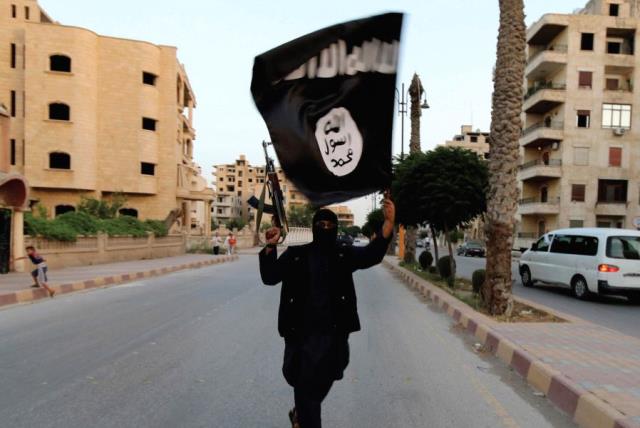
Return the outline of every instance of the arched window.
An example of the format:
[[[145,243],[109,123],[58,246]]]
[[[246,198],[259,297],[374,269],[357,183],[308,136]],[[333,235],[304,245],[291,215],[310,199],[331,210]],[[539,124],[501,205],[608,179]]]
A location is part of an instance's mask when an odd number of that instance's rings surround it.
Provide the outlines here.
[[[50,71],[65,72],[71,72],[71,58],[67,56],[63,55],[50,55]]]
[[[138,212],[136,209],[130,208],[122,208],[119,210],[119,214],[122,216],[129,216],[137,218],[138,216]]]
[[[70,109],[68,105],[63,103],[50,103],[49,106],[49,120],[55,120],[70,121]]]
[[[71,168],[71,159],[69,154],[61,152],[53,152],[49,154],[49,169],[65,169],[67,170]]]
[[[60,215],[64,214],[68,212],[75,212],[75,207],[74,207],[70,205],[57,205],[55,208],[55,215],[56,217]]]

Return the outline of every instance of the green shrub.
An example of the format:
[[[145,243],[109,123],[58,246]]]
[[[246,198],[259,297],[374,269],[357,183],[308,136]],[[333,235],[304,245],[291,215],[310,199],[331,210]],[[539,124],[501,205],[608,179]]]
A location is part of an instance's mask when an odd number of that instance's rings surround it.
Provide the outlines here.
[[[84,212],[67,212],[56,217],[53,221],[55,223],[60,223],[68,226],[78,234],[83,235],[95,235],[99,229],[99,221],[94,217]]]
[[[77,207],[79,211],[100,219],[111,219],[115,218],[118,212],[126,203],[127,199],[122,193],[114,193],[111,198],[111,200],[90,198],[83,196]]]
[[[432,265],[433,261],[433,255],[428,251],[424,251],[420,254],[419,259],[419,263],[423,270],[426,270]]]
[[[144,223],[148,231],[152,232],[157,237],[162,237],[167,236],[168,230],[164,222],[160,220],[154,220],[146,219]]]
[[[452,275],[450,264],[450,256],[447,255],[440,258],[437,263],[438,270],[441,277],[441,278],[446,279],[450,278]],[[454,268],[455,266],[455,259],[454,261]]]
[[[127,216],[121,216],[116,218],[101,220],[99,228],[101,232],[108,234],[109,236],[126,235],[137,237],[142,237],[147,236],[147,232],[148,230],[144,223],[135,217]]]
[[[483,269],[479,269],[475,271],[474,271],[472,275],[472,283],[473,291],[475,294],[479,294],[483,285],[485,281],[486,275],[486,271]]]
[[[226,228],[230,230],[234,230],[235,229],[239,230],[243,229],[246,225],[246,223],[242,218],[238,217],[234,218],[233,218],[226,223]]]
[[[428,268],[428,272],[432,274],[437,274],[438,272],[438,270],[437,270],[436,266],[431,266]]]

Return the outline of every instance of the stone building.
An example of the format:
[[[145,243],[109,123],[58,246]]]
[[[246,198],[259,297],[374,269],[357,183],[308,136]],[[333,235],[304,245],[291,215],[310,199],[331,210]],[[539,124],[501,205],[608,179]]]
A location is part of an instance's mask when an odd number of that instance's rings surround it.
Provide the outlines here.
[[[226,164],[214,165],[213,173],[216,190],[216,197],[213,203],[212,216],[216,223],[225,223],[232,219],[240,218],[247,223],[255,220],[255,210],[248,205],[248,199],[252,196],[259,198],[264,187],[265,179],[265,165],[251,165],[247,160],[245,155],[241,155],[233,164]],[[281,168],[277,166],[276,170],[284,196],[286,212],[293,206],[304,206],[308,201],[285,176]],[[263,222],[269,217],[267,216]]]
[[[639,2],[630,0],[592,0],[582,9],[572,14],[546,14],[527,30],[527,63],[525,73],[525,99],[523,107],[524,131],[520,141],[522,162],[518,177],[522,192],[518,213],[521,219],[516,243],[517,247],[529,246],[537,236],[555,228],[574,227],[602,227],[635,228],[640,220],[640,150],[637,143],[640,139],[640,93],[635,86],[639,70],[636,50],[640,20]]]
[[[0,273],[6,273],[10,270],[9,257],[19,258],[24,255],[23,217],[28,199],[28,186],[24,177],[18,173],[10,172],[11,157],[9,140],[10,130],[10,114],[4,105],[0,103]],[[24,271],[24,262],[19,261],[15,267],[19,271]]]
[[[35,0],[0,0],[0,101],[8,106],[11,118],[10,143],[10,171],[22,174],[29,179],[31,203],[43,205],[51,217],[75,209],[82,196],[108,198],[116,192],[123,192],[128,199],[123,213],[146,219],[166,219],[176,230],[191,231],[193,203],[199,201],[209,208],[214,195],[193,160],[195,96],[184,68],[177,59],[175,47],[99,35],[87,29],[59,24],[51,19]],[[208,230],[208,208],[203,230]]]
[[[457,147],[472,151],[476,153],[485,160],[488,156],[489,152],[489,132],[483,132],[479,130],[473,131],[472,126],[470,125],[462,125],[460,134],[454,136],[453,139],[445,142],[444,146],[449,147]]]
[[[333,211],[337,216],[339,225],[345,227],[349,227],[354,226],[354,214],[348,206],[344,205],[334,205],[326,207]]]

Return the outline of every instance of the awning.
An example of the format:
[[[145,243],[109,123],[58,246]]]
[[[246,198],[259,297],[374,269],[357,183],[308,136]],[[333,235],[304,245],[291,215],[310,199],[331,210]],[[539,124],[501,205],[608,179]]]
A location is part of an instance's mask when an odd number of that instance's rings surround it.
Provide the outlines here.
[[[28,190],[29,188],[26,180],[24,176],[17,174],[0,172],[0,204],[14,208],[24,208],[28,200]]]

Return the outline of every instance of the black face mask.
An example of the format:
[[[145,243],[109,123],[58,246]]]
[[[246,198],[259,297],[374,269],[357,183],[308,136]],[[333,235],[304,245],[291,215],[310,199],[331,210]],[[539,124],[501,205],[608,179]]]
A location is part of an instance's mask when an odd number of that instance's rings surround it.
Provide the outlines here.
[[[331,248],[335,247],[337,239],[337,215],[330,210],[326,209],[320,209],[315,214],[313,218],[313,226],[312,230],[313,234],[313,243],[325,249]],[[336,225],[332,228],[328,229],[315,225],[319,221],[329,221]]]

